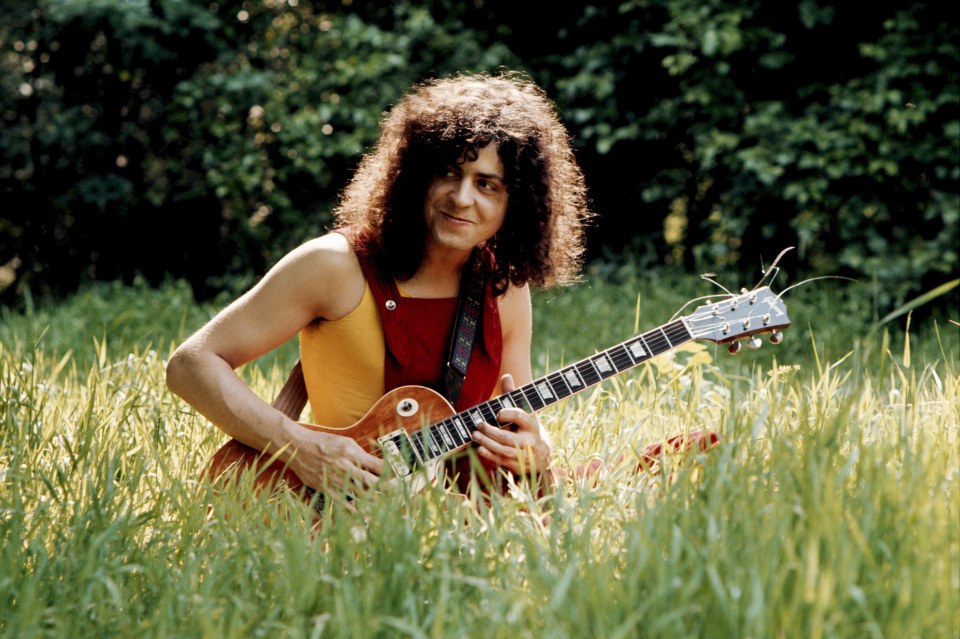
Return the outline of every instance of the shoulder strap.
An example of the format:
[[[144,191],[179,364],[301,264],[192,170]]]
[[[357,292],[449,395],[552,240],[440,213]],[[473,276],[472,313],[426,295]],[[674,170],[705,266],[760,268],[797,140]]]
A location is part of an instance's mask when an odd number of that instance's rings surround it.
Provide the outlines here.
[[[452,337],[448,362],[444,381],[447,400],[455,406],[460,395],[466,375],[475,339],[476,331],[480,319],[484,286],[476,277],[471,277],[465,284],[460,296],[458,313],[455,327]]]

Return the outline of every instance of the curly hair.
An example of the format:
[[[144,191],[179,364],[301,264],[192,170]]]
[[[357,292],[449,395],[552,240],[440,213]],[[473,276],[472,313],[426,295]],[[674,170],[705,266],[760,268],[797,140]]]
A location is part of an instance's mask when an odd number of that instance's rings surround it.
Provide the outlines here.
[[[336,211],[335,229],[347,236],[357,254],[374,260],[400,281],[412,277],[422,261],[426,234],[423,206],[430,180],[452,164],[475,159],[481,148],[495,143],[504,169],[509,204],[502,227],[469,262],[469,268],[491,283],[496,294],[504,292],[509,284],[545,287],[576,281],[584,252],[583,223],[590,215],[583,175],[573,155],[568,134],[543,90],[525,77],[512,73],[496,75],[459,75],[451,78],[431,80],[415,86],[382,118],[378,142],[362,160],[355,175],[345,189]]]

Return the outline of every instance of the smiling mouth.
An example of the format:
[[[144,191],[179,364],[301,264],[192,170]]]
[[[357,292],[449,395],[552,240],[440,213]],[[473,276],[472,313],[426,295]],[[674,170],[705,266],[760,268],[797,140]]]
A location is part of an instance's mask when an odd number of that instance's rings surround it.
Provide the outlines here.
[[[463,219],[447,213],[442,213],[443,217],[448,220],[454,223],[461,224],[473,224],[470,220]]]

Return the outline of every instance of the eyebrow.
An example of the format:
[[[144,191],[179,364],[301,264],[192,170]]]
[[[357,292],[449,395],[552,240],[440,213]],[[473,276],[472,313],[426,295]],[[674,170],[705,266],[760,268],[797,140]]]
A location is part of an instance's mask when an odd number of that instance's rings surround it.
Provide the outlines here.
[[[479,172],[475,174],[478,178],[487,179],[494,179],[499,181],[505,183],[504,177],[498,174],[492,173]],[[455,170],[459,173],[463,173],[463,169],[461,164],[449,164],[446,168]]]

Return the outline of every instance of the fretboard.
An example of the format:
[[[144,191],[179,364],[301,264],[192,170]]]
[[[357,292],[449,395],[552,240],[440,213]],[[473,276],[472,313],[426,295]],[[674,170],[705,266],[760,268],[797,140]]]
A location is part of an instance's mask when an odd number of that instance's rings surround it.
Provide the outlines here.
[[[411,444],[420,460],[430,461],[470,443],[472,434],[480,423],[498,424],[497,416],[503,408],[518,407],[530,412],[538,411],[589,388],[613,376],[626,371],[658,355],[693,339],[682,318],[642,334],[538,379],[530,383],[425,427],[410,437]]]

